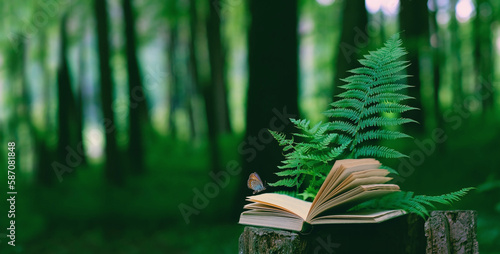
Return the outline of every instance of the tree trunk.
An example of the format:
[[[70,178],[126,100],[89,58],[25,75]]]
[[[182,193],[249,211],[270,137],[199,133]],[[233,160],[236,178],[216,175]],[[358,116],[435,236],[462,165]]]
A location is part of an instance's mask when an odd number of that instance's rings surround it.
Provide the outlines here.
[[[209,90],[207,96],[214,97],[210,99],[214,105],[212,106],[214,111],[212,115],[215,119],[211,120],[214,126],[216,134],[232,132],[229,119],[229,114],[226,83],[225,62],[225,52],[221,37],[221,25],[220,18],[215,7],[216,6],[221,6],[220,0],[209,0],[210,4],[210,11],[207,23],[207,33],[209,60],[210,64],[211,84],[205,89]]]
[[[60,27],[60,54],[59,67],[57,73],[58,101],[58,134],[57,157],[57,162],[71,169],[69,173],[80,167],[83,161],[83,152],[78,145],[81,145],[82,139],[81,118],[79,121],[79,116],[73,91],[71,82],[67,48],[68,40],[67,30],[66,26],[67,22],[67,14],[64,14]],[[53,165],[59,180],[70,175],[64,173],[63,169]],[[74,161],[68,161],[69,157],[76,157]]]
[[[450,3],[452,7],[450,23],[451,43],[451,51],[452,73],[452,83],[453,99],[454,103],[459,105],[463,105],[463,83],[462,81],[463,77],[461,53],[461,39],[459,33],[459,25],[456,16],[455,6],[457,5],[458,0],[451,0]]]
[[[103,122],[105,133],[105,139],[106,143],[105,150],[106,159],[105,166],[105,175],[108,182],[112,184],[121,184],[123,181],[123,173],[119,162],[116,139],[115,133],[116,129],[115,125],[114,114],[112,107],[113,93],[112,70],[110,64],[110,48],[108,38],[109,34],[108,15],[106,1],[102,0],[95,0],[95,6],[96,24],[99,55],[99,73],[101,89],[101,105],[103,113]]]
[[[216,6],[220,6],[220,0],[210,1],[210,10],[208,16],[206,29],[207,33],[208,55],[210,66],[210,80],[203,87],[203,94],[205,101],[205,108],[207,123],[209,146],[209,150],[211,161],[211,171],[216,173],[222,170],[220,159],[218,136],[222,133],[227,133],[231,131],[229,117],[225,71],[225,54],[221,39],[221,25],[220,18],[217,12]]]
[[[421,61],[419,56],[421,55],[424,49],[429,47],[428,43],[429,39],[429,24],[427,1],[413,1],[405,0],[400,2],[400,7],[399,20],[402,40],[408,52],[407,59],[410,63],[410,65],[407,69],[407,73],[411,75],[408,79],[408,84],[415,87],[408,89],[408,95],[416,98],[407,102],[410,106],[417,108],[421,110],[412,110],[405,113],[406,117],[413,119],[420,123],[420,125],[409,125],[408,128],[412,128],[415,131],[420,132],[424,131],[424,116],[422,107],[421,84]]]
[[[240,238],[239,253],[243,254],[270,253],[334,253],[338,254],[343,253],[416,254],[424,253],[426,242],[424,232],[424,220],[420,217],[414,214],[409,214],[380,223],[348,224],[334,224],[316,225],[312,226],[311,231],[306,233],[299,233],[267,228],[246,227]],[[289,252],[280,251],[289,249],[293,250]]]
[[[430,2],[432,6],[433,11],[429,11],[430,34],[432,35],[431,38],[434,42],[432,49],[433,71],[433,99],[436,127],[440,129],[444,129],[444,120],[442,114],[439,94],[440,90],[441,76],[441,65],[444,59],[442,51],[443,51],[443,44],[441,36],[437,22],[437,13],[438,9],[436,2],[438,0],[431,0]],[[440,153],[443,153],[446,146],[441,143],[435,145],[437,145]]]
[[[367,12],[365,6],[365,0],[343,0],[343,15],[341,32],[335,64],[335,72],[333,82],[334,86],[333,87],[334,97],[342,92],[342,89],[338,87],[343,84],[342,79],[350,75],[347,71],[360,66],[357,60],[362,56],[362,51],[368,46],[370,38],[368,36],[366,31],[368,22]]]
[[[239,242],[239,254],[250,254],[273,253],[302,253],[306,250],[307,243],[301,239],[299,233],[281,230],[277,230],[266,228],[245,227],[244,232],[240,235]]]
[[[196,0],[189,0],[189,29],[190,33],[189,50],[189,64],[188,69],[191,77],[189,85],[187,89],[186,108],[188,112],[190,136],[194,141],[197,137],[197,131],[195,126],[197,121],[194,108],[194,99],[197,97],[200,85],[200,80],[198,68],[198,62],[196,52],[196,47],[198,39],[198,14],[196,6]]]
[[[476,6],[476,16],[474,22],[474,52],[476,79],[476,89],[481,91],[483,112],[484,113],[493,108],[494,104],[494,95],[492,86],[494,75],[494,64],[493,41],[491,25],[493,21],[492,16],[493,9],[490,2],[487,0],[478,0]]]
[[[249,81],[246,116],[246,132],[245,139],[238,148],[243,161],[243,170],[241,174],[242,179],[236,203],[238,207],[243,207],[244,197],[252,193],[244,183],[251,172],[258,172],[264,182],[273,182],[278,180],[274,173],[283,158],[282,151],[267,129],[289,133],[297,131],[288,119],[298,117],[298,37],[297,33],[298,13],[297,1],[283,0],[270,1],[258,0],[252,0],[250,4],[251,25],[249,31]]]
[[[44,103],[43,112],[45,122],[37,132],[36,130],[35,139],[37,155],[36,168],[36,184],[48,186],[54,183],[55,177],[54,173],[51,167],[51,163],[54,159],[53,156],[53,152],[47,142],[47,137],[52,133],[49,131],[55,129],[50,122],[49,104],[50,98],[50,87],[51,87],[49,79],[46,61],[47,57],[47,44],[48,38],[46,32],[42,32],[40,40],[40,60],[43,72],[43,78],[42,99]]]
[[[477,234],[477,211],[468,210],[466,211],[432,211],[429,218],[425,223],[425,234],[427,238],[427,242],[426,253],[431,254],[452,253],[475,254],[479,253],[478,249]]]
[[[13,114],[15,119],[15,139],[10,141],[16,141],[16,169],[25,169],[32,170],[34,165],[30,159],[30,157],[34,155],[34,150],[33,137],[34,139],[33,123],[31,117],[31,99],[27,77],[28,43],[20,37],[19,40],[20,41],[18,51],[13,53],[11,56],[18,58],[18,60],[7,63],[14,64],[15,72],[14,76],[19,78],[19,84],[13,85],[14,89],[14,110]]]
[[[142,127],[148,122],[148,113],[146,99],[146,93],[143,86],[140,71],[139,62],[136,54],[135,21],[132,5],[132,0],[123,0],[122,5],[124,16],[125,26],[126,50],[129,97],[129,133],[128,156],[130,160],[130,168],[132,173],[137,174],[141,174],[145,172],[143,154],[143,131]]]
[[[84,109],[83,96],[85,85],[85,66],[84,47],[84,43],[82,40],[79,50],[79,61],[78,68],[79,76],[76,103],[77,112],[76,116],[77,134],[77,143],[81,151],[82,165],[87,165],[87,160],[85,155],[84,134]]]
[[[168,119],[169,123],[169,127],[171,136],[175,138],[177,135],[177,128],[175,119],[176,115],[179,105],[179,88],[178,86],[179,80],[177,68],[177,60],[176,56],[177,44],[178,28],[176,22],[172,21],[170,24],[169,37],[167,49],[168,53],[168,61],[170,77],[170,84],[168,96],[169,100],[169,117]]]
[[[478,254],[478,245],[476,232],[477,222],[477,212],[469,210],[463,211],[432,211],[429,218],[425,221],[415,214],[409,214],[380,223],[366,224],[345,224],[315,225],[309,233],[305,234],[269,228],[261,228],[246,226],[239,239],[239,254],[274,253],[364,253],[379,253],[416,254],[425,253],[429,254],[440,253],[463,253]]]

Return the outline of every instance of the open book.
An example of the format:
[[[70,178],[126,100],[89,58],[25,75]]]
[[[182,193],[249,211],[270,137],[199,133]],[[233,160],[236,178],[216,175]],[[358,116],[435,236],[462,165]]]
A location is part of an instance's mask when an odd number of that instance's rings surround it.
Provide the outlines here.
[[[382,210],[345,213],[346,209],[364,201],[401,190],[397,184],[384,184],[393,178],[387,177],[389,173],[386,169],[380,169],[380,163],[374,159],[348,159],[337,161],[326,178],[312,203],[281,194],[269,193],[251,196],[247,197],[247,201],[253,202],[244,206],[248,210],[243,212],[240,217],[239,224],[272,227],[297,231],[302,231],[305,224],[328,224],[351,223],[377,223],[405,214],[404,210]]]

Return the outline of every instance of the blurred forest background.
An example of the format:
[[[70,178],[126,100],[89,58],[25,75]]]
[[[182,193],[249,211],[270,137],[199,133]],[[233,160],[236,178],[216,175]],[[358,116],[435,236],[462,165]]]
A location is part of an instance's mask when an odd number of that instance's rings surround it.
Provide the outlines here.
[[[315,0],[211,0],[207,1],[193,0],[5,0],[0,2],[2,13],[0,17],[0,145],[1,185],[0,228],[7,229],[7,142],[16,141],[16,247],[8,246],[4,230],[0,235],[1,253],[235,253],[243,226],[236,224],[246,196],[252,193],[245,185],[250,172],[258,172],[264,181],[274,183],[276,168],[284,156],[266,130],[294,131],[287,117],[308,118],[315,122],[326,120],[321,114],[332,101],[348,70],[358,66],[356,59],[381,45],[391,35],[400,32],[410,60],[408,83],[414,86],[408,93],[417,99],[408,103],[422,109],[409,115],[421,123],[403,127],[416,139],[401,140],[389,145],[411,156],[407,159],[382,161],[401,172],[396,180],[402,188],[419,194],[436,195],[471,186],[479,188],[450,209],[474,209],[478,211],[478,233],[481,253],[498,253],[500,249],[500,60],[500,1],[490,0]]]

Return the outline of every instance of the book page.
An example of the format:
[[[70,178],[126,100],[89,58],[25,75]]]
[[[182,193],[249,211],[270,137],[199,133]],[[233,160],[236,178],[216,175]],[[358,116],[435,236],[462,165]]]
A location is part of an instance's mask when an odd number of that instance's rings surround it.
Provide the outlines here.
[[[252,210],[243,212],[240,216],[239,224],[251,225],[255,226],[272,227],[279,228],[288,230],[301,231],[303,226],[304,220],[295,216],[293,216],[289,213],[268,212],[259,210]]]
[[[335,181],[331,179],[337,179],[344,170],[343,166],[341,169],[340,165],[341,165],[340,161],[336,161],[334,165],[327,176],[325,180],[321,186],[320,189],[317,194],[313,201],[312,206],[313,207],[321,200],[328,185],[328,184],[325,183]]]
[[[345,186],[350,184],[357,179],[360,179],[374,177],[384,177],[388,175],[389,173],[390,172],[385,169],[371,169],[367,170],[364,170],[356,172],[354,172],[349,175],[332,190],[325,198],[326,200],[344,191]],[[382,181],[377,182],[371,182],[372,184],[379,183],[384,183],[391,179],[392,178],[377,178],[381,180]],[[383,179],[388,179],[387,181],[383,181]],[[363,184],[359,184],[357,185],[361,185]]]
[[[343,181],[350,175],[356,172],[371,169],[378,169],[381,164],[377,160],[373,159],[349,159],[345,160],[337,160],[325,181],[321,187],[312,205],[312,210],[329,199],[334,196],[329,194]]]
[[[394,178],[388,177],[384,177],[375,176],[371,177],[359,178],[354,178],[349,181],[345,181],[332,192],[333,196],[335,196],[343,193],[349,190],[361,185],[378,184],[382,184],[387,182],[393,179]]]
[[[355,202],[359,203],[368,199],[380,196],[385,195],[392,192],[400,191],[399,186],[392,184],[372,184],[370,185],[362,185],[354,188],[321,204],[314,208],[312,208],[306,220],[306,221],[310,221],[318,215],[324,212],[337,206]]]
[[[283,194],[269,193],[257,195],[247,197],[247,201],[255,202],[278,208],[283,210],[294,214],[305,220],[310,209],[312,203],[288,196]]]
[[[362,211],[339,215],[331,215],[323,216],[315,218],[311,221],[311,224],[336,224],[359,223],[378,223],[406,214],[405,210],[373,210],[371,211]]]
[[[330,198],[331,197],[329,197],[332,191],[350,176],[355,174],[355,173],[368,171],[371,170],[376,170],[378,171],[381,164],[377,161],[373,160],[375,161],[365,161],[361,164],[343,165],[341,166],[345,167],[345,169],[342,173],[334,182],[329,182],[328,184],[328,188],[326,188],[330,190],[325,193],[323,193],[325,197],[324,199],[326,200]]]

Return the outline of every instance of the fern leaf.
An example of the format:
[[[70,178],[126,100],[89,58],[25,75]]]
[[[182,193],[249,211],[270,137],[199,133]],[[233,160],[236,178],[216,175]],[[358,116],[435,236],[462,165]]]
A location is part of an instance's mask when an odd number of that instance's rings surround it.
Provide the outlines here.
[[[356,126],[350,123],[342,121],[332,121],[329,126],[329,130],[334,131],[341,131],[345,132],[349,134],[354,134],[356,130]]]
[[[366,132],[362,133],[358,133],[360,134],[356,137],[356,139],[353,143],[353,145],[357,145],[359,143],[369,140],[375,140],[379,139],[380,140],[384,139],[387,140],[391,140],[403,138],[409,138],[410,136],[399,131],[383,130],[377,129],[379,130],[370,130]]]
[[[338,117],[345,118],[352,120],[355,120],[359,118],[359,112],[356,111],[351,109],[345,108],[338,108],[336,109],[332,109],[325,112],[324,113],[327,117],[338,118]]]
[[[292,187],[296,185],[296,179],[293,179],[288,178],[284,179],[281,179],[276,182],[272,183],[269,183],[269,186],[278,187],[276,186]]]
[[[385,93],[396,92],[405,89],[411,88],[412,86],[404,84],[386,84],[384,85],[380,85],[371,89],[370,93],[372,94]]]
[[[364,100],[366,96],[366,94],[364,91],[353,89],[346,91],[338,95],[338,97],[347,98],[355,98],[360,100]]]
[[[370,209],[401,209],[411,213],[415,213],[422,217],[425,217],[429,215],[428,208],[435,209],[435,203],[450,205],[454,202],[459,200],[474,188],[463,188],[461,190],[438,196],[434,196],[416,195],[412,192],[400,192],[392,193],[382,197],[366,201],[351,208],[347,211],[354,211]]]
[[[355,151],[355,158],[371,157],[384,158],[396,158],[407,157],[407,156],[393,149],[383,146],[364,146],[357,148]]]
[[[381,104],[376,104],[372,106],[367,107],[360,115],[361,118],[364,117],[376,114],[385,113],[402,113],[407,111],[416,109],[416,108],[405,105],[394,103],[379,103]]]
[[[372,117],[370,118],[364,119],[360,121],[359,126],[360,124],[360,129],[365,129],[366,127],[379,126],[390,126],[401,125],[406,123],[410,123],[412,122],[417,123],[415,120],[407,118],[403,118],[377,117]]]
[[[399,102],[404,100],[413,99],[415,99],[413,97],[401,94],[395,93],[380,93],[369,97],[366,101],[366,104],[370,105],[371,104],[379,102]]]
[[[330,104],[330,105],[334,107],[345,108],[352,108],[356,110],[360,110],[363,106],[363,102],[357,99],[343,99],[339,100]]]
[[[383,169],[387,169],[385,170],[389,171],[390,174],[399,175],[399,172],[396,170],[392,168],[385,165],[381,165],[380,168]]]
[[[307,174],[308,174],[308,170],[302,170],[295,168],[294,169],[286,170],[274,173],[279,176],[294,176],[306,173]]]

